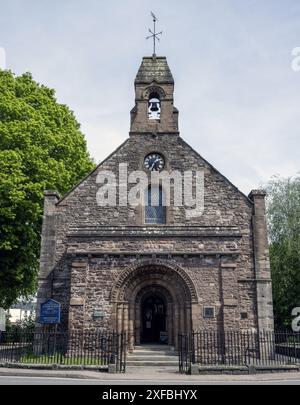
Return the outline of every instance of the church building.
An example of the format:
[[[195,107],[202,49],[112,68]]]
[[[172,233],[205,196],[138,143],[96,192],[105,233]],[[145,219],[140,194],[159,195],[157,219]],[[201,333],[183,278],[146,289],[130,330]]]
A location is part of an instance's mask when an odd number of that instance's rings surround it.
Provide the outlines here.
[[[122,145],[65,196],[61,197],[53,190],[45,193],[39,280],[38,306],[52,297],[62,305],[61,330],[110,330],[127,333],[130,350],[142,343],[178,345],[178,333],[188,333],[192,331],[258,331],[273,330],[273,308],[267,230],[265,212],[265,191],[254,190],[247,197],[196,151],[186,143],[179,133],[177,109],[174,105],[174,80],[166,58],[154,55],[143,59],[135,80],[135,105],[131,112],[131,122],[129,136]]]

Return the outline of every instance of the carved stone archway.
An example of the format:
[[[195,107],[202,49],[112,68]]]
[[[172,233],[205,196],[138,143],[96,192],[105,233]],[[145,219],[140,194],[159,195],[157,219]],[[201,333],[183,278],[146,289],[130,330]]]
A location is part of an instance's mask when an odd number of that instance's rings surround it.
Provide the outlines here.
[[[160,294],[168,304],[167,325],[168,325],[169,343],[177,348],[178,337],[178,333],[186,333],[192,330],[192,316],[191,312],[192,304],[197,302],[196,290],[192,281],[185,271],[176,265],[157,260],[154,262],[145,262],[138,264],[132,268],[126,269],[120,276],[111,293],[111,300],[113,307],[113,322],[117,331],[123,331],[128,334],[129,350],[132,351],[135,345],[140,344],[141,328],[141,301],[144,296],[152,291]]]

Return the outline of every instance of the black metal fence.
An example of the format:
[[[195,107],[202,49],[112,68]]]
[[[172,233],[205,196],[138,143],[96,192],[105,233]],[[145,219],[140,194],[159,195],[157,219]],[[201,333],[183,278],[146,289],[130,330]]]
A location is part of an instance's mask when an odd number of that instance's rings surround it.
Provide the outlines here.
[[[93,366],[98,366],[103,369],[107,366],[114,365],[117,372],[125,372],[126,366],[127,341],[126,334],[104,331],[72,331],[70,332],[54,332],[30,333],[16,332],[12,333],[6,332],[0,332],[0,363],[45,364],[45,365],[56,364],[60,365]]]
[[[189,372],[192,364],[204,366],[275,366],[295,364],[300,365],[300,333],[294,333],[286,331],[276,332],[249,332],[231,331],[223,333],[203,331],[186,335],[186,334],[179,335],[179,372],[184,373]]]

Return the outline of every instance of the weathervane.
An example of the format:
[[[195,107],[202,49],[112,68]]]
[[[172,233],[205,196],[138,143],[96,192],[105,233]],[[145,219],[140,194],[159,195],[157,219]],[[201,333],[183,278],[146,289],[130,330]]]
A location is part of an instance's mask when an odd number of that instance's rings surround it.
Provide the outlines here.
[[[149,31],[152,34],[146,38],[147,40],[151,38],[153,38],[153,55],[155,58],[156,54],[156,40],[160,41],[160,40],[159,36],[162,35],[163,32],[156,33],[156,23],[158,20],[156,16],[155,16],[153,12],[151,12],[151,16],[153,17],[154,28],[153,32],[150,28]]]

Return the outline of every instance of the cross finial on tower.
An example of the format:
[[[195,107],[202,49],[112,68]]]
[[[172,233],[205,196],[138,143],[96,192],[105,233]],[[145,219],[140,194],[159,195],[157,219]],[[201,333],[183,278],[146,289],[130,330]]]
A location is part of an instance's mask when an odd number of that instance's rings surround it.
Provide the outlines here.
[[[151,15],[153,19],[154,27],[153,32],[150,28],[149,31],[152,34],[146,38],[147,40],[151,38],[153,38],[153,57],[157,56],[156,55],[156,40],[160,41],[160,40],[159,36],[162,35],[163,32],[162,31],[158,33],[156,31],[156,23],[158,20],[156,16],[155,16],[153,12],[151,12]]]

